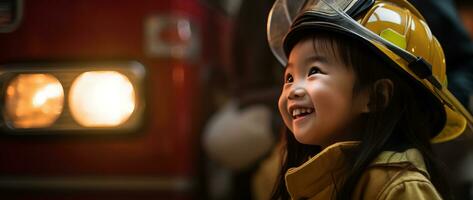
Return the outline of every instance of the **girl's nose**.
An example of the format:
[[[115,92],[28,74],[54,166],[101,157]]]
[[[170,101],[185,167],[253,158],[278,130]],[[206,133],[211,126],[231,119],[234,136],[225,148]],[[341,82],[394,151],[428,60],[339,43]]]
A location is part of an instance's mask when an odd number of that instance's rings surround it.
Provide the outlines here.
[[[298,87],[294,88],[294,89],[290,91],[288,99],[289,97],[289,99],[293,99],[302,98],[304,95],[305,97],[306,92],[305,89],[304,89],[300,87]]]

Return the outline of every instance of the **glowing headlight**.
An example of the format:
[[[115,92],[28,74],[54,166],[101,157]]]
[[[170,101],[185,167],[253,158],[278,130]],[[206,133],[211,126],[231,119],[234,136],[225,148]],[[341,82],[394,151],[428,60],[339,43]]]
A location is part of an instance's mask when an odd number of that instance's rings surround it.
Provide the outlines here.
[[[3,112],[0,118],[0,124],[6,124],[0,127],[0,133],[28,134],[33,133],[37,135],[48,134],[97,134],[134,133],[142,127],[145,109],[144,80],[146,73],[144,66],[137,62],[132,61],[128,62],[105,62],[83,63],[43,63],[15,64],[0,66],[0,85],[4,85],[0,90],[1,98],[0,107]]]
[[[86,72],[80,75],[72,84],[69,95],[69,104],[72,115],[80,125],[88,127],[101,127],[116,126],[125,122],[131,115],[135,108],[135,91],[129,79],[124,75],[114,71],[97,71],[93,72]]]
[[[61,113],[63,109],[64,93],[62,85],[54,76],[47,74],[20,74],[10,81],[6,91],[5,99],[6,111],[5,115],[11,125],[17,128],[42,128],[47,127],[54,123]]]

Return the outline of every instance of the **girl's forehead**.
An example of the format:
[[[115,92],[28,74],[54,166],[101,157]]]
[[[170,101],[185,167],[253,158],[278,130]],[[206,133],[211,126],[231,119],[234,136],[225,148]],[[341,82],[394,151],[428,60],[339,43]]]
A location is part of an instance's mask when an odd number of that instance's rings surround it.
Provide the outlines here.
[[[337,59],[337,60],[341,58],[341,54],[340,56],[341,50],[340,45],[344,45],[339,43],[341,42],[335,40],[323,37],[314,37],[313,40],[309,40],[305,42],[312,44],[312,49],[314,54],[322,56],[324,56],[330,59],[330,58]]]
[[[285,71],[289,70],[295,66],[305,65],[315,63],[315,62],[327,64],[340,64],[345,65],[347,58],[343,58],[338,42],[331,40],[327,38],[320,38],[315,37],[311,38],[307,38],[300,41],[292,48],[289,57],[288,62],[285,68]]]
[[[335,38],[321,37],[309,37],[299,41],[294,47],[292,50],[297,46],[303,46],[304,54],[310,54],[304,56],[312,56],[310,55],[314,54],[317,56],[321,56],[329,58],[334,58],[338,59],[342,56],[340,54],[343,48],[341,48],[341,41],[336,40]]]

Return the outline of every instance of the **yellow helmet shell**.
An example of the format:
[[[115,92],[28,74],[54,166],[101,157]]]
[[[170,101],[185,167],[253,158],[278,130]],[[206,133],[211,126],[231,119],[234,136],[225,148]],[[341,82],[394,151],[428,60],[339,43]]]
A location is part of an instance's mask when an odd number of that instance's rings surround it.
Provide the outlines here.
[[[417,57],[421,57],[432,65],[432,75],[446,88],[447,84],[445,57],[441,46],[438,41],[432,34],[425,20],[419,12],[411,4],[404,0],[394,0],[386,1],[382,0],[375,2],[373,6],[364,14],[357,19],[358,22],[376,34],[389,41],[397,46],[406,50]],[[407,62],[391,51],[383,46],[373,44],[380,50],[407,72],[414,78],[421,82],[442,102],[446,102],[444,106],[446,117],[446,122],[444,128],[432,140],[434,143],[447,141],[455,138],[461,134],[465,129],[467,124],[465,117],[450,107],[453,102],[449,102],[437,95],[433,87],[428,81],[422,80],[413,72],[410,69]]]
[[[437,40],[432,34],[425,20],[422,16],[411,4],[406,1],[399,0],[395,1],[376,1],[375,3],[360,20],[360,23],[370,30],[378,35],[417,56],[423,58],[432,65],[432,70],[433,74],[442,84],[446,84],[446,72],[445,57],[441,46]],[[405,70],[410,71],[405,65]],[[389,55],[385,50],[384,52]]]

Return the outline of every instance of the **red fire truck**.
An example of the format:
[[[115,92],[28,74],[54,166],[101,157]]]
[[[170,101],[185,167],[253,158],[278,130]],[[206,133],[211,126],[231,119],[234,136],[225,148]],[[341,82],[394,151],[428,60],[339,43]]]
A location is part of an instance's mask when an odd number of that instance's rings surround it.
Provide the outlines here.
[[[205,104],[205,77],[207,66],[222,62],[225,32],[229,30],[228,18],[198,0],[165,0],[161,1],[143,0],[70,0],[66,1],[54,0],[1,0],[0,5],[0,72],[1,98],[0,137],[0,199],[188,199],[205,198],[198,143],[206,111]]]

